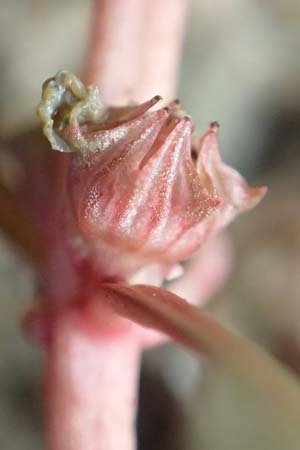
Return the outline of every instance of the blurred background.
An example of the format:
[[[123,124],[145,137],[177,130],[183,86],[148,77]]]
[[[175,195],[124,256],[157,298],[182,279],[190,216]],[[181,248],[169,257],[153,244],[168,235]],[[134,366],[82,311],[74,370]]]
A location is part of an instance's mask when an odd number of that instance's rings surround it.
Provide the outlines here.
[[[251,184],[266,184],[269,188],[269,194],[257,208],[236,221],[227,231],[232,242],[234,258],[232,272],[225,288],[209,302],[207,309],[227,325],[249,336],[277,357],[299,375],[300,367],[300,200],[299,156],[300,136],[300,2],[293,0],[222,0],[218,2],[193,0],[190,6],[182,60],[179,96],[185,109],[194,119],[198,132],[203,132],[210,120],[220,121],[221,154],[224,160],[242,172]],[[173,345],[166,345],[146,353],[142,370],[140,408],[138,421],[140,448],[144,450],[216,450],[293,448],[279,443],[272,430],[265,437],[249,417],[244,397],[210,365]],[[87,45],[92,3],[84,0],[0,0],[0,115],[0,174],[9,181],[10,173],[18,170],[10,156],[10,147],[16,136],[26,133],[37,124],[35,112],[42,82],[62,67],[80,74]],[[0,233],[0,448],[7,450],[35,450],[43,448],[41,409],[41,379],[42,353],[22,340],[19,329],[19,320],[31,301],[34,290],[34,274]]]

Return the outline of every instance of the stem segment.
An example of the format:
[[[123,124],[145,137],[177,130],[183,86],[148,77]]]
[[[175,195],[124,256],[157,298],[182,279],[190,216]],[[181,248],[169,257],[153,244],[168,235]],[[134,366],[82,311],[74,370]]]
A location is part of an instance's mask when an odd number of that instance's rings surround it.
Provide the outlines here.
[[[132,450],[135,446],[134,422],[136,406],[135,398],[138,381],[140,348],[138,340],[133,338],[133,334],[115,336],[91,335],[89,330],[82,327],[79,317],[70,312],[66,315],[59,317],[53,331],[53,339],[49,350],[47,376],[48,414],[47,425],[50,450]],[[176,87],[187,0],[101,0],[95,0],[95,6],[90,47],[86,64],[85,79],[86,83],[99,85],[104,103],[110,104],[125,104],[142,101],[159,93],[167,101],[174,98]]]
[[[95,0],[91,41],[86,64],[85,81],[90,84],[99,85],[104,102],[111,104],[127,104],[132,101],[141,102],[158,94],[162,95],[166,102],[174,99],[177,83],[180,55],[188,0]]]
[[[53,339],[49,349],[48,366],[46,377],[47,409],[47,428],[50,450],[131,450],[135,448],[135,437],[134,428],[139,366],[139,357],[140,351],[133,339],[123,334],[116,337],[99,336],[86,327],[77,312],[71,311],[59,318],[54,328]]]

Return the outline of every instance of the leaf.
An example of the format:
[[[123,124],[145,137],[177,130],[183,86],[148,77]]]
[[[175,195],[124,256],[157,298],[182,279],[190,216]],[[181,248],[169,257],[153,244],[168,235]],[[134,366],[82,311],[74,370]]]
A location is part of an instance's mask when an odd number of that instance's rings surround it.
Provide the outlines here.
[[[133,286],[112,284],[102,284],[99,289],[99,298],[95,301],[108,307],[120,315],[141,325],[152,328],[164,333],[190,349],[200,354],[206,354],[212,362],[242,379],[260,398],[264,398],[271,408],[276,408],[281,418],[299,429],[300,423],[300,387],[295,377],[277,361],[249,340],[230,331],[213,319],[171,292],[161,288],[142,285]]]

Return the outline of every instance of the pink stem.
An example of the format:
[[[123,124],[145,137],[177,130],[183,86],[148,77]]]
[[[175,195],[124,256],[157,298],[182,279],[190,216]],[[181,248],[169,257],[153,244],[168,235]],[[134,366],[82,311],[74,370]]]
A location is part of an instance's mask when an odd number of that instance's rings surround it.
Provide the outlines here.
[[[78,316],[71,311],[67,315],[60,316],[53,330],[52,341],[49,349],[46,387],[47,391],[47,430],[50,450],[132,450],[135,446],[134,420],[139,368],[139,340],[134,338],[132,333],[108,336],[91,334],[89,329],[82,327]],[[85,77],[86,82],[99,85],[104,103],[113,104],[125,104],[150,98],[156,94],[161,94],[167,102],[175,96],[186,7],[187,0],[95,0],[95,6],[90,47],[86,64]]]
[[[132,101],[140,102],[150,98],[157,94],[162,95],[165,101],[173,100],[176,93],[181,48],[184,29],[187,4],[187,0],[95,0],[95,7],[91,40],[85,71],[85,82],[99,86],[105,102],[111,104],[126,104]]]
[[[86,326],[77,312],[71,311],[59,318],[54,328],[53,339],[49,349],[47,374],[46,378],[47,400],[47,428],[50,450],[131,450],[135,448],[134,427],[136,404],[136,394],[140,351],[135,341],[126,335],[120,335],[116,337],[97,335]]]

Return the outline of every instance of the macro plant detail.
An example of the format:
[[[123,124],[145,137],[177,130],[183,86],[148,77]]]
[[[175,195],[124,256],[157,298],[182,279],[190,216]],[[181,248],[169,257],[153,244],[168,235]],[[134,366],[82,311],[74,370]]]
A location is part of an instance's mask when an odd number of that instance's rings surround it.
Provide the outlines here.
[[[51,450],[134,448],[133,424],[135,415],[134,400],[136,389],[139,357],[141,349],[162,340],[164,332],[194,349],[194,338],[177,323],[177,316],[194,315],[188,304],[170,291],[160,287],[164,280],[181,275],[184,284],[185,273],[180,263],[198,251],[205,241],[233,219],[238,214],[253,207],[265,195],[265,188],[250,188],[239,174],[221,161],[218,149],[218,125],[213,122],[200,140],[194,139],[191,119],[182,112],[177,101],[162,109],[148,110],[160,102],[158,96],[143,104],[126,107],[107,107],[102,104],[97,87],[86,87],[71,73],[62,71],[44,83],[38,113],[43,125],[43,130],[53,149],[61,152],[56,158],[59,169],[59,195],[48,210],[48,216],[42,218],[41,234],[46,231],[51,246],[47,247],[41,280],[38,305],[25,317],[24,328],[30,339],[46,346],[48,354],[48,370],[46,388],[48,409],[46,425]],[[137,273],[143,285],[132,285]],[[208,351],[207,344],[203,342],[200,350]],[[113,432],[114,426],[118,429],[119,438]]]
[[[141,105],[119,108],[103,107],[97,88],[87,88],[74,76],[66,72],[60,72],[44,84],[42,100],[37,111],[44,125],[44,132],[55,150],[71,153],[67,184],[71,207],[81,235],[96,251],[101,251],[101,259],[109,261],[101,271],[100,277],[110,276],[126,278],[137,269],[148,264],[171,265],[187,258],[200,247],[207,236],[228,223],[235,215],[254,206],[265,193],[265,188],[249,188],[243,179],[232,169],[222,163],[218,151],[218,125],[213,123],[193,151],[198,154],[193,162],[191,152],[192,130],[193,126],[190,118],[183,113],[176,102],[165,108],[148,112],[160,100],[158,96]]]
[[[211,362],[221,380],[229,374],[237,380],[237,389],[243,384],[248,395],[244,410],[256,411],[259,401],[269,408],[268,414],[282,435],[286,432],[298,449],[300,406],[299,384],[292,374],[252,342],[221,325],[211,314],[201,311],[201,306],[220,288],[229,271],[230,250],[217,234],[240,214],[254,208],[266,194],[266,187],[250,187],[240,174],[222,161],[219,151],[219,124],[213,121],[201,138],[195,136],[193,120],[185,113],[176,97],[176,83],[186,7],[185,0],[95,0],[90,46],[82,81],[70,72],[62,70],[44,82],[38,112],[45,138],[22,143],[23,184],[21,190],[10,192],[0,180],[1,226],[29,257],[36,274],[36,296],[32,307],[23,320],[23,331],[29,341],[42,347],[45,353],[44,396],[47,447],[51,450],[132,450],[136,447],[135,428],[140,362],[142,351],[169,338]]]

